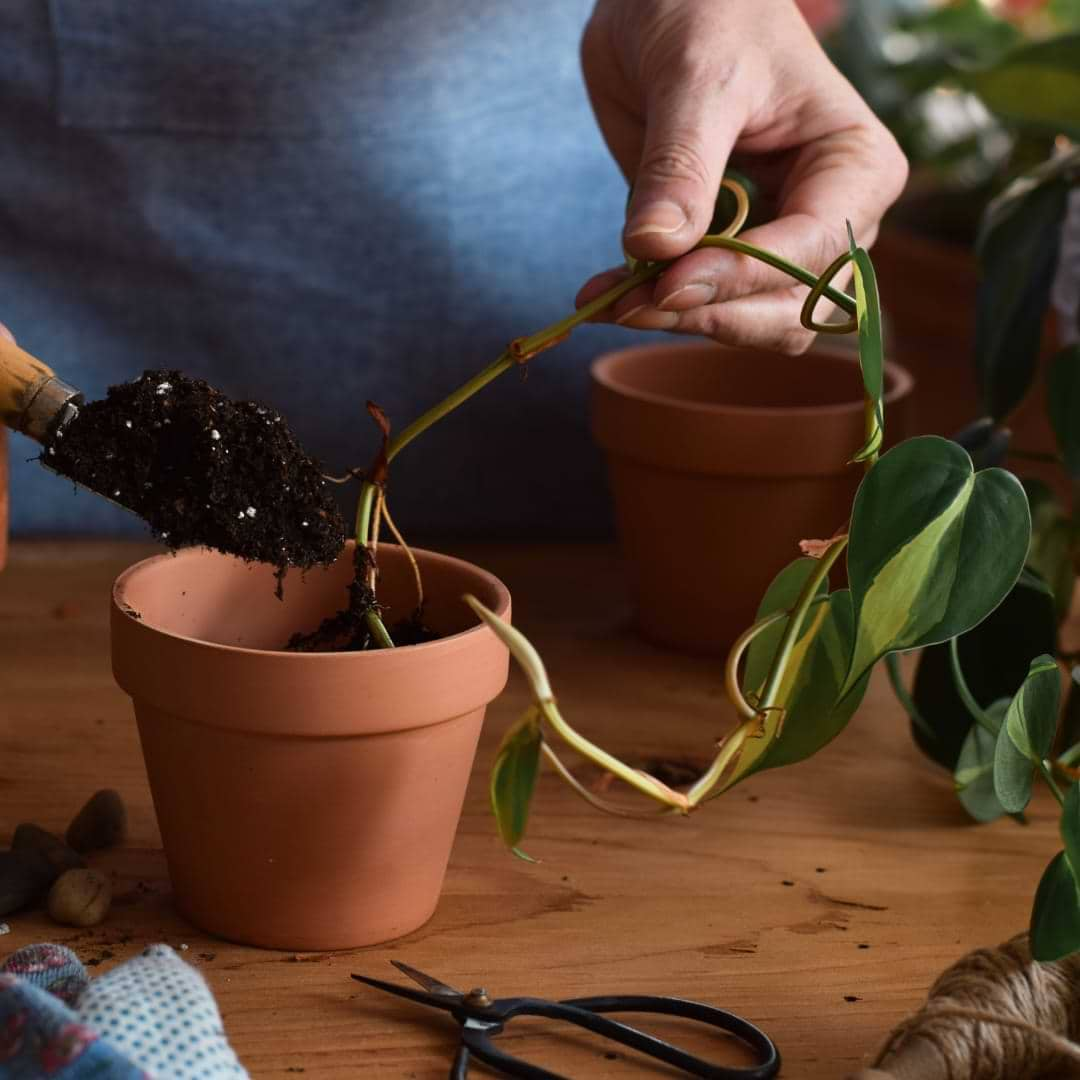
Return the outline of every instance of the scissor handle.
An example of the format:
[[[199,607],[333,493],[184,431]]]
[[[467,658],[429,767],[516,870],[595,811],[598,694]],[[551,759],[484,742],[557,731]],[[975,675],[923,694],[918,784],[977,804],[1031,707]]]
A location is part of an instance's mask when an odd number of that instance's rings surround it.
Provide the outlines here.
[[[506,1022],[517,1016],[528,1015],[564,1021],[589,1030],[607,1039],[679,1068],[689,1075],[710,1080],[771,1080],[780,1069],[780,1054],[772,1040],[756,1026],[730,1012],[701,1003],[672,997],[617,995],[574,999],[558,1002],[532,998],[522,998],[496,1003],[499,1020]],[[756,1065],[745,1068],[722,1066],[697,1057],[663,1040],[600,1014],[611,1012],[639,1012],[676,1016],[704,1023],[736,1036],[754,1049],[760,1059]],[[516,1058],[497,1049],[489,1036],[497,1030],[497,1025],[464,1025],[462,1033],[463,1046],[451,1074],[451,1080],[464,1080],[470,1052],[490,1066],[520,1080],[566,1080],[560,1075]]]

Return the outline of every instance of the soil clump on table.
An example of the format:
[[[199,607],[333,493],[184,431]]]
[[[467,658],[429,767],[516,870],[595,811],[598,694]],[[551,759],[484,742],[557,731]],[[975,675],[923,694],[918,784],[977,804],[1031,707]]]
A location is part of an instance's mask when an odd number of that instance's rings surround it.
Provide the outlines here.
[[[173,549],[201,544],[247,560],[270,563],[282,574],[289,565],[305,569],[334,562],[343,547],[346,528],[319,463],[307,456],[279,412],[251,401],[234,401],[201,380],[190,378],[177,371],[147,370],[139,379],[111,387],[104,399],[79,406],[78,414],[47,439],[42,461],[53,470],[131,510],[146,521],[157,538]]]

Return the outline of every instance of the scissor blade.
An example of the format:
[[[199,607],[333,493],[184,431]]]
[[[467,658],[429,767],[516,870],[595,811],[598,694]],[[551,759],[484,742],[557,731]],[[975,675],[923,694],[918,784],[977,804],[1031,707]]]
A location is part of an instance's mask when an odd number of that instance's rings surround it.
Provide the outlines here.
[[[399,960],[390,960],[397,969],[417,983],[430,993],[445,996],[463,997],[461,992],[422,972]]]
[[[352,974],[353,979],[388,993],[425,1005],[449,1011],[455,1008],[460,1002],[460,996],[437,993],[431,993],[386,982],[382,980],[357,974]]]

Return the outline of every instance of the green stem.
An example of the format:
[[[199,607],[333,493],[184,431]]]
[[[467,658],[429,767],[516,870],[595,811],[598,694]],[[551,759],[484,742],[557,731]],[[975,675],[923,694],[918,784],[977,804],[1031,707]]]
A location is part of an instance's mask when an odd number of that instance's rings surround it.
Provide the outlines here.
[[[739,682],[739,665],[743,654],[755,638],[778,621],[788,617],[788,610],[779,610],[759,620],[738,638],[728,654],[725,666],[725,687],[729,698],[744,719],[757,720],[758,712],[744,697]]]
[[[363,480],[358,501],[354,532],[355,543],[359,546],[366,546],[370,538],[371,519],[378,490],[377,486],[369,481]]]
[[[732,237],[707,236],[696,246],[700,248],[717,247],[735,251],[749,256],[786,273],[812,289],[820,279],[818,275],[773,253]],[[849,314],[856,314],[856,303],[852,297],[830,285],[822,289],[822,294]]]
[[[801,632],[807,613],[818,599],[818,590],[847,544],[846,534],[834,541],[805,583],[795,604],[790,613],[763,687],[761,698],[752,717],[747,719],[724,743],[710,767],[687,792],[687,798],[691,806],[698,805],[720,781],[731,762],[763,715],[773,708],[794,647]],[[757,624],[743,636],[748,644],[750,639],[776,620],[771,616]]]
[[[518,363],[517,357],[508,348],[490,365],[415,420],[390,441],[387,451],[387,462],[392,461],[401,450],[435,423],[447,415],[493,380]],[[651,264],[616,285],[566,318],[518,342],[521,355],[526,357],[544,348],[570,332],[577,326],[609,307],[635,288],[659,274],[662,268],[661,264]]]
[[[645,795],[662,802],[672,809],[685,814],[690,809],[686,798],[647,774],[632,768],[605,751],[572,728],[562,717],[553,699],[548,698],[537,702],[544,718],[554,731],[579,754],[611,773]]]
[[[950,664],[957,691],[966,709],[975,722],[996,738],[998,733],[990,719],[971,693],[961,666],[958,649],[958,637],[953,637],[949,643]]]
[[[758,711],[764,711],[773,707],[794,646],[801,632],[806,615],[813,603],[818,589],[826,579],[832,567],[847,545],[849,538],[845,535],[836,539],[819,561],[818,565],[807,580],[786,626],[763,689]]]
[[[625,279],[563,319],[517,342],[518,353],[526,358],[565,336],[578,326],[608,308],[636,287],[657,277],[669,266],[670,262],[647,263]],[[508,348],[493,363],[415,420],[390,441],[386,459],[391,462],[400,451],[418,436],[516,363],[515,355]],[[734,238],[715,236],[704,236],[697,248],[719,247],[745,254],[774,267],[812,288],[819,279],[814,273],[773,253]],[[830,285],[822,291],[831,301],[850,314],[856,312],[854,299]]]
[[[1045,782],[1053,794],[1060,806],[1064,807],[1065,799],[1060,789],[1054,779],[1048,763],[1044,760],[1039,762],[1039,770]]]
[[[922,732],[928,738],[937,741],[937,734],[929,723],[922,715],[904,683],[897,653],[889,653],[885,658],[885,665],[889,680],[895,696],[911,720]]]
[[[365,614],[365,621],[369,631],[380,648],[394,648],[395,645],[376,608],[372,607]]]

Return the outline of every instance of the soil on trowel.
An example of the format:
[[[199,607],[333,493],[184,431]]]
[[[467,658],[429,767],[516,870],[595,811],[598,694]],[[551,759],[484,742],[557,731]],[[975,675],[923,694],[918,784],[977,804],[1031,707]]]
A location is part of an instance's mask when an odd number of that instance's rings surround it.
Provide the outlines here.
[[[356,548],[354,555],[354,580],[348,585],[348,606],[327,618],[312,632],[293,634],[286,646],[287,651],[306,652],[335,652],[362,651],[376,646],[365,620],[366,613],[373,607],[378,607],[375,596],[367,582],[369,576],[370,556],[365,548]],[[417,609],[410,617],[388,626],[388,632],[396,647],[418,644],[439,639],[439,635],[423,624],[422,610]]]
[[[42,460],[52,469],[128,508],[146,520],[157,537],[172,549],[201,544],[249,560],[273,564],[281,575],[288,566],[304,568],[333,562],[343,546],[346,528],[318,463],[307,456],[279,413],[256,403],[231,400],[208,384],[175,371],[149,370],[136,380],[110,388],[105,399],[80,406],[77,416],[50,436]]]

